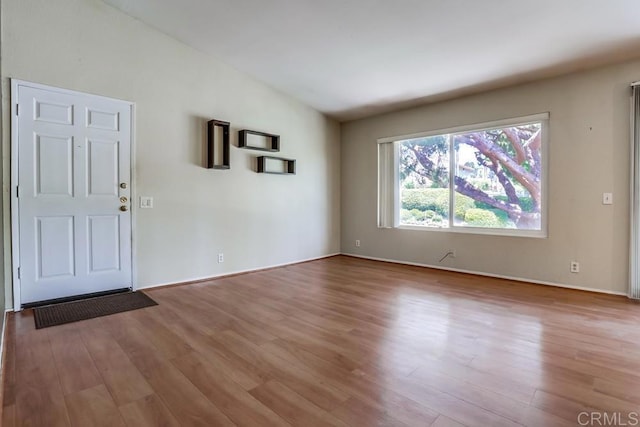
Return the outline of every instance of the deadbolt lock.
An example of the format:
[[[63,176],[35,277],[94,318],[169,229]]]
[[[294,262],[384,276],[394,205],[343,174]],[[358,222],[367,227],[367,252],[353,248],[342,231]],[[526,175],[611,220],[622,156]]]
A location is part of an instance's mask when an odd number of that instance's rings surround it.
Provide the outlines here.
[[[120,202],[122,203],[126,203],[128,201],[127,197],[123,196],[121,197],[120,198]]]
[[[120,211],[126,212],[128,209],[128,207],[123,205],[124,206],[120,206]]]
[[[127,183],[123,182],[119,184],[119,185],[121,189],[126,189],[127,187]]]

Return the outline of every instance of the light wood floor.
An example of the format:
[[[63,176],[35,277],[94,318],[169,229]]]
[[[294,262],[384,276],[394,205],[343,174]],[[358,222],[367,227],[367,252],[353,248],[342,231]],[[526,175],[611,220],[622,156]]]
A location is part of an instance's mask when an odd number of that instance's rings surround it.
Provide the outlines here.
[[[581,411],[640,412],[640,306],[623,298],[376,262],[341,256],[307,263],[186,286],[163,288],[147,292],[160,306],[36,331],[30,310],[9,317],[3,405],[3,425],[60,426],[240,425],[245,426],[293,425],[406,426],[574,426]]]

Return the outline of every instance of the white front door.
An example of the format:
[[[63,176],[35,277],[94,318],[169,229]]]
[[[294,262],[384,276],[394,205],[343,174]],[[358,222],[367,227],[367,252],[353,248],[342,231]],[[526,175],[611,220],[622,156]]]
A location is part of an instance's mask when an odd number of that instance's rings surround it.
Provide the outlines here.
[[[19,261],[19,300],[21,304],[123,288],[132,287],[131,260],[130,158],[132,103],[20,82],[14,85],[14,101],[17,105],[15,121],[14,148],[17,140],[17,183],[18,235]]]

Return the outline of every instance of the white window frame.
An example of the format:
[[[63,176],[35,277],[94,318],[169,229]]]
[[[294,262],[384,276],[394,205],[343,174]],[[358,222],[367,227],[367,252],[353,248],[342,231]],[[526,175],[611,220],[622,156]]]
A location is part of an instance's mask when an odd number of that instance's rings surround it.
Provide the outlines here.
[[[383,180],[379,177],[380,194],[393,194],[393,227],[398,229],[455,233],[492,235],[521,237],[548,238],[548,178],[548,139],[550,113],[546,112],[531,115],[473,124],[403,135],[381,138],[377,140],[378,144],[393,144],[393,168],[392,189],[388,187],[386,189],[381,186]],[[432,227],[413,225],[400,225],[400,190],[398,169],[399,165],[399,146],[402,141],[417,138],[447,134],[451,135],[519,125],[533,124],[534,123],[541,123],[541,157],[542,161],[541,170],[541,230],[530,230],[478,227],[467,227],[454,225],[454,205],[455,189],[453,184],[455,171],[455,156],[449,155],[449,178],[450,186],[448,227]],[[379,159],[379,175],[382,171],[385,162],[390,160]],[[379,198],[379,203],[389,203],[390,196]],[[379,206],[379,212],[385,210],[383,206]]]

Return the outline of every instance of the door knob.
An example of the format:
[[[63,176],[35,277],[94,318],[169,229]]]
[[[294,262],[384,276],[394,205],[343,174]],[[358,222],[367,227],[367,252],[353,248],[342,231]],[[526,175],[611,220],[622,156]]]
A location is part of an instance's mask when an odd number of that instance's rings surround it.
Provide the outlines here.
[[[120,188],[125,189],[127,188],[127,183],[123,182],[119,184]]]
[[[120,211],[123,211],[124,212],[128,210],[128,207],[124,205],[119,207]]]
[[[121,197],[120,198],[120,202],[122,203],[126,203],[128,201],[127,197],[123,196]]]

